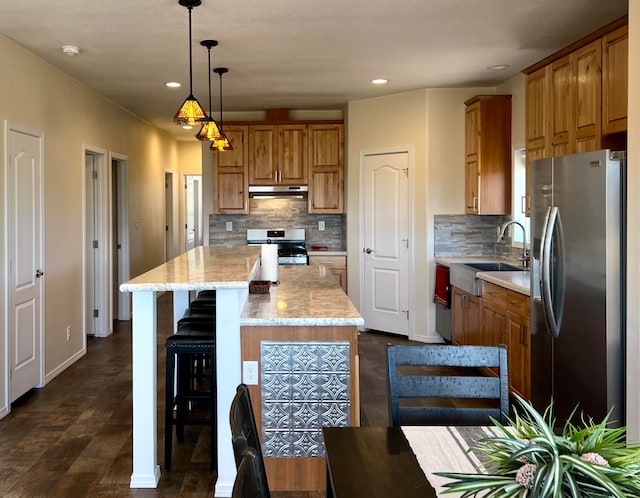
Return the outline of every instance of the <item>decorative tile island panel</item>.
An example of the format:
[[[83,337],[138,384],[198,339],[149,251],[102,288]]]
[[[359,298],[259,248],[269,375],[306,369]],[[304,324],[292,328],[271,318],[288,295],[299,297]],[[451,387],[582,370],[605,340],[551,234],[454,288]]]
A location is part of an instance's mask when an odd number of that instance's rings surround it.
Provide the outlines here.
[[[287,458],[291,457],[306,458],[324,456],[322,426],[349,426],[351,418],[350,391],[350,345],[348,341],[336,342],[291,342],[263,341],[261,345],[262,385],[262,430],[263,450],[265,457]]]

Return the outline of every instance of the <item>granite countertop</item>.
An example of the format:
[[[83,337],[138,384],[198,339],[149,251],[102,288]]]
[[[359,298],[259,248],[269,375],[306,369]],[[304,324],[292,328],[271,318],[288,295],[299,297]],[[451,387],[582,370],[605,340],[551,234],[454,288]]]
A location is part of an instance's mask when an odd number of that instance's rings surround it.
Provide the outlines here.
[[[309,256],[346,256],[347,254],[346,248],[339,247],[335,247],[319,246],[312,245],[307,247],[307,252]],[[319,248],[322,247],[322,249]]]
[[[224,246],[199,246],[121,285],[120,290],[124,292],[145,291],[165,291],[248,288],[249,283],[259,271],[260,247],[244,246],[236,246],[232,248]]]
[[[294,266],[280,266],[278,276],[281,284],[270,287],[269,294],[250,294],[240,317],[240,326],[363,326],[365,321],[337,282],[324,267],[296,265]]]
[[[478,278],[528,296],[530,295],[530,271],[487,271],[485,272],[479,272],[476,274]],[[513,264],[513,262],[503,258],[499,258],[483,256],[466,256],[464,257],[439,257],[435,258],[436,264],[442,265],[447,267],[454,263],[484,262],[499,261],[505,262]]]
[[[476,276],[480,279],[528,296],[530,295],[530,271],[504,271],[492,272],[479,272]]]

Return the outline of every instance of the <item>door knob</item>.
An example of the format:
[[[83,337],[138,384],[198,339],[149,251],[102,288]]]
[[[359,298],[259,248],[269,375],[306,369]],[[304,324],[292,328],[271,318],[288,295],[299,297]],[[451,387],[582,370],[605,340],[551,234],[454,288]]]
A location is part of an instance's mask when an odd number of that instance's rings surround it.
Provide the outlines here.
[[[41,270],[37,269],[36,272],[35,276],[38,278],[44,275],[44,274]]]
[[[372,253],[374,251],[370,248],[366,248],[365,250],[364,248],[364,252],[368,254]]]

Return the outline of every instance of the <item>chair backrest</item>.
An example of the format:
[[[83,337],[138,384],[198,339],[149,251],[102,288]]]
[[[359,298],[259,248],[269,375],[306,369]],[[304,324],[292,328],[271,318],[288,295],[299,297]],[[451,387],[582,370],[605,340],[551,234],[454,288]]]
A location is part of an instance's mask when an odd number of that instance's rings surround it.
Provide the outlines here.
[[[257,427],[250,397],[248,386],[244,384],[240,384],[236,389],[236,393],[232,401],[229,415],[233,449],[236,467],[239,471],[245,452],[248,448],[253,448],[255,453],[255,458],[262,489],[263,491],[260,496],[264,498],[269,498],[270,496],[265,466],[261,449]]]
[[[256,448],[248,447],[243,450],[237,472],[232,491],[232,498],[264,498],[269,496],[268,492],[261,478],[259,465]]]
[[[492,347],[482,346],[446,346],[442,345],[396,346],[387,347],[389,410],[392,425],[491,425],[490,416],[504,423],[507,419],[509,411],[507,353],[505,345]]]

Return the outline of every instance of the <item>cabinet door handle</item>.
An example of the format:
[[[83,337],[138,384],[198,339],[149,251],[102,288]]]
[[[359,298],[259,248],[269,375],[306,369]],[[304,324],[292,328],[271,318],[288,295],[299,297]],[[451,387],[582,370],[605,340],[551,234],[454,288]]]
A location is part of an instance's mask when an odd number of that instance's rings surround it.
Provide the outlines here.
[[[461,308],[463,309],[465,308],[466,296],[467,295],[463,294],[461,296]]]
[[[525,337],[525,333],[524,335],[525,329],[524,324],[520,324],[520,341],[521,345],[526,346]]]
[[[472,210],[475,212],[479,211],[478,210],[478,197],[473,197],[473,205]]]

